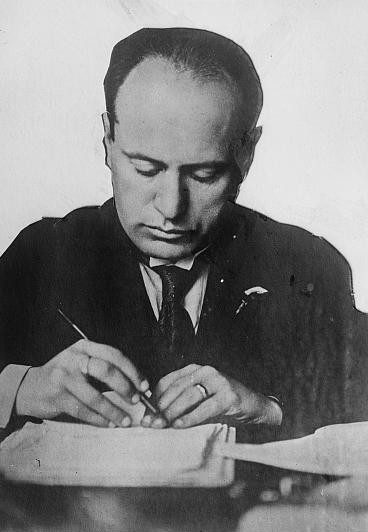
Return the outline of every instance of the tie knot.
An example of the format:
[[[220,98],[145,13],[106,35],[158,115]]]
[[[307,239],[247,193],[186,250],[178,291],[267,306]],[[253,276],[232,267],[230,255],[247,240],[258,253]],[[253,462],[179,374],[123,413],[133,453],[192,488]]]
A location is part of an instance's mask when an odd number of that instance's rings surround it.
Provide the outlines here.
[[[171,265],[169,266],[163,265],[154,267],[153,270],[159,274],[162,280],[163,286],[163,293],[166,293],[170,299],[178,301],[184,299],[183,298],[194,282],[195,278],[192,270],[188,270]]]

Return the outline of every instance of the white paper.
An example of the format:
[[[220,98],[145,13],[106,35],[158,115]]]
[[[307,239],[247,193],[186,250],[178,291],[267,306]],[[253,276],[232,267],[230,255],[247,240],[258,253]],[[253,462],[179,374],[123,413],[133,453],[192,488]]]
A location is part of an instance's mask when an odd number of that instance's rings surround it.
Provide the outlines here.
[[[313,434],[302,438],[256,445],[252,444],[241,444],[229,443],[219,444],[216,448],[216,452],[223,456],[245,461],[256,462],[281,468],[321,474],[338,475],[368,475],[368,422],[346,424],[338,424],[324,427],[319,429]]]
[[[234,434],[226,425],[210,424],[181,430],[175,429],[149,429],[141,427],[106,429],[86,425],[45,421],[41,424],[27,423],[21,430],[8,437],[0,446],[0,471],[8,478],[16,481],[68,485],[129,486],[180,486],[184,485],[207,486],[226,485],[233,480],[233,461],[213,454],[213,444],[218,441],[227,441],[230,436],[234,441]]]

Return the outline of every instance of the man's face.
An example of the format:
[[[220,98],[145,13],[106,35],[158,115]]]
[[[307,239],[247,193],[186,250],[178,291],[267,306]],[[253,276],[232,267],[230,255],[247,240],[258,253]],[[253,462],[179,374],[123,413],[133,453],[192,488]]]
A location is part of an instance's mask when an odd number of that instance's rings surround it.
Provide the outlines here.
[[[107,162],[111,169],[114,194],[119,219],[127,235],[140,250],[148,256],[176,261],[189,255],[206,245],[225,202],[235,197],[237,185],[234,181],[232,162],[229,157],[229,146],[234,133],[236,107],[234,94],[223,82],[198,82],[187,72],[178,73],[170,63],[158,58],[150,58],[143,61],[131,72],[119,90],[116,101],[115,141],[111,139],[107,117],[104,116],[106,134]]]

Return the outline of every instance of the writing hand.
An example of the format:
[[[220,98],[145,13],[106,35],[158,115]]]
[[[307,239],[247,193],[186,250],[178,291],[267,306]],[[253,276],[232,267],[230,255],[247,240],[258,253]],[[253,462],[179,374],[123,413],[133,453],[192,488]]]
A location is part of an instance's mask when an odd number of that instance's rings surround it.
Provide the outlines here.
[[[145,392],[150,386],[139,374],[132,362],[128,359],[118,350],[110,346],[96,343],[86,340],[80,340],[57,355],[41,367],[34,367],[29,370],[19,388],[16,400],[16,411],[17,415],[34,417],[44,419],[52,419],[63,413],[90,424],[104,427],[111,426],[129,426],[131,422],[130,416],[91,385],[88,379],[88,375],[107,385],[112,390],[133,404],[137,403],[139,399],[136,389]]]
[[[280,407],[267,397],[263,395],[253,391],[234,379],[222,374],[214,368],[209,366],[202,366],[194,364],[168,374],[160,380],[154,393],[158,407],[161,413],[172,426],[178,428],[183,428],[208,422],[225,421],[230,424],[247,423],[264,423],[274,425],[280,424],[282,415]],[[158,421],[146,415],[142,422],[144,426],[162,427]]]

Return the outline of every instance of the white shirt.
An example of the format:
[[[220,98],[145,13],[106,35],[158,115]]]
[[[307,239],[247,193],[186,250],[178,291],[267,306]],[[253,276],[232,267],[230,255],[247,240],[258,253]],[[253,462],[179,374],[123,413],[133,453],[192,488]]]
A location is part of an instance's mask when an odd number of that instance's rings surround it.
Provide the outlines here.
[[[207,284],[209,265],[203,262],[203,266],[198,277],[186,295],[183,304],[191,319],[195,332],[197,332]],[[166,261],[150,258],[149,266],[140,263],[140,267],[147,294],[148,294],[153,311],[158,321],[159,314],[162,304],[162,281],[160,275],[151,268],[165,264],[173,264]],[[188,270],[192,267],[195,257],[189,257],[176,262],[175,266]]]

